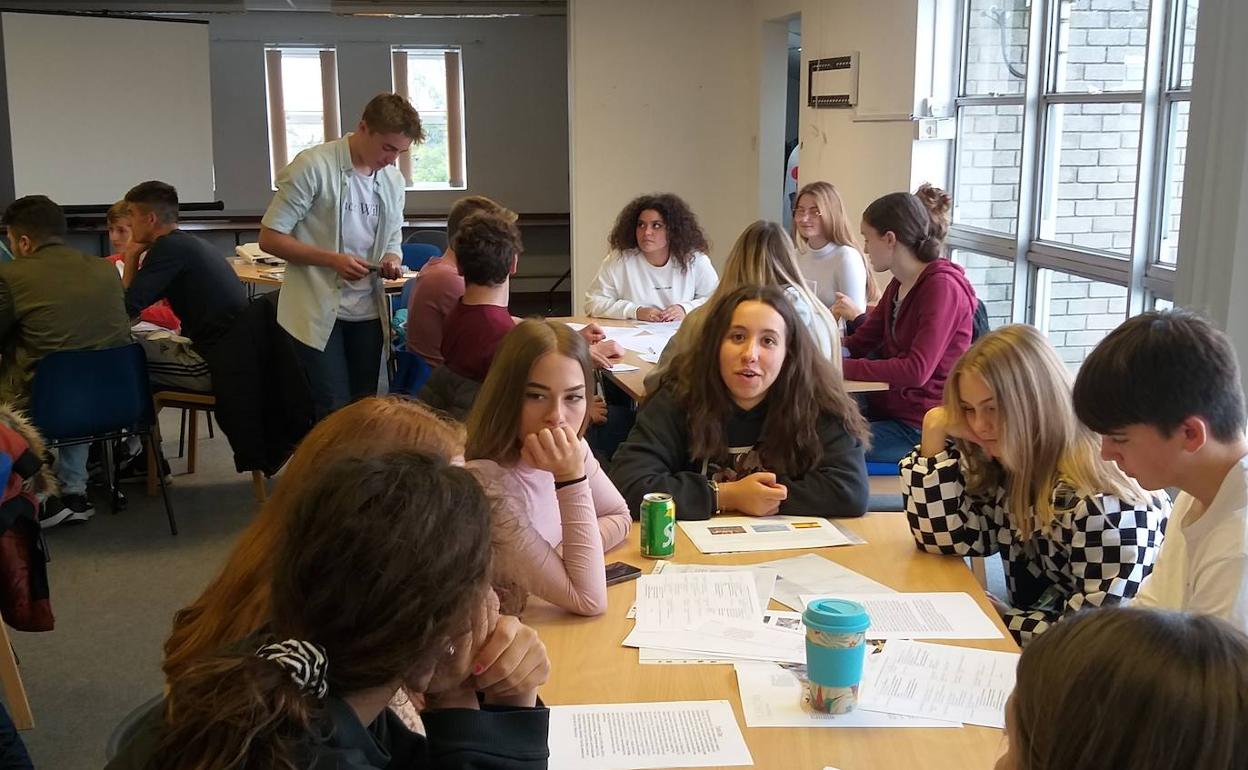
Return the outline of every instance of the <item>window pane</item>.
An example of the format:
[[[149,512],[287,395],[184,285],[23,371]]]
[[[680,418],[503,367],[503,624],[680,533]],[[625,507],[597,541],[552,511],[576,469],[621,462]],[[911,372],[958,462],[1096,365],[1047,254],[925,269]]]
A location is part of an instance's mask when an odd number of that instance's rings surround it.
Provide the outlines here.
[[[975,289],[978,299],[984,303],[992,330],[1011,322],[1014,279],[1014,266],[1012,261],[963,250],[954,250],[951,255],[951,259],[965,268],[967,277]]]
[[[1191,88],[1195,51],[1196,34],[1199,0],[1186,0],[1185,6],[1183,10],[1183,27],[1179,57],[1179,87],[1184,88]]]
[[[981,106],[960,108],[958,112],[957,165],[955,180],[953,219],[955,223],[1012,234],[1017,231],[1023,108],[1019,106]]]
[[[1174,309],[1174,304],[1172,300],[1168,300],[1160,297],[1153,297],[1152,304],[1153,310],[1160,311],[1168,311]]]
[[[1149,0],[1061,0],[1059,9],[1058,45],[1054,86],[1057,92],[1099,93],[1109,91],[1142,90],[1149,10]]]
[[[1020,94],[1024,91],[1025,80],[1030,4],[1029,0],[969,0],[963,94],[968,95]]]
[[[1166,153],[1166,171],[1163,201],[1162,237],[1157,259],[1164,264],[1175,265],[1177,261],[1187,137],[1190,101],[1178,101],[1171,106],[1170,128]]]
[[[1077,368],[1100,340],[1126,319],[1126,288],[1116,285],[1040,268],[1037,283],[1038,324],[1065,362],[1073,369]]]
[[[445,58],[442,52],[432,53],[408,53],[408,95],[420,115],[426,134],[426,142],[413,148],[412,171],[412,182],[417,185],[434,183],[439,184],[449,184],[449,161],[447,137],[447,104]]]
[[[283,101],[286,123],[287,156],[292,160],[300,151],[325,142],[323,118],[324,110],[321,69],[319,52],[306,50],[294,51],[282,50],[282,79]]]
[[[1060,104],[1051,106],[1044,166],[1045,193],[1040,238],[1082,247],[1130,254],[1134,216],[1140,123],[1140,104]]]

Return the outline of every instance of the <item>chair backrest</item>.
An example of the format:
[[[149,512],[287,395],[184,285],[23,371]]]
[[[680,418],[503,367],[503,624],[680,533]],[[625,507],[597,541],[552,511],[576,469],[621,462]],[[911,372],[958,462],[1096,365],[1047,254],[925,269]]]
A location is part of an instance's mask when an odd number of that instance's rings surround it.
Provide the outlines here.
[[[445,230],[437,229],[420,229],[412,232],[405,238],[404,243],[417,244],[417,243],[430,244],[437,246],[440,251],[444,251],[448,248],[449,242],[449,238],[448,234]]]
[[[397,370],[389,392],[394,394],[415,396],[425,384],[433,370],[421,355],[405,350],[400,350],[396,352],[397,358]]]
[[[405,243],[401,245],[403,266],[413,270],[420,270],[431,259],[443,253],[436,245],[427,243]]]
[[[110,735],[106,743],[105,752],[106,761],[111,762],[130,741],[136,731],[151,711],[156,708],[163,708],[165,698],[163,694],[157,694],[135,708],[123,718]]]
[[[154,423],[154,415],[145,355],[138,342],[118,347],[96,350],[62,351],[47,355],[36,365],[30,402],[30,417],[45,439],[52,441],[90,437],[128,429],[138,431],[146,430]]]
[[[411,295],[415,288],[418,277],[413,276],[405,282],[401,290],[399,297],[399,308],[409,308]]]

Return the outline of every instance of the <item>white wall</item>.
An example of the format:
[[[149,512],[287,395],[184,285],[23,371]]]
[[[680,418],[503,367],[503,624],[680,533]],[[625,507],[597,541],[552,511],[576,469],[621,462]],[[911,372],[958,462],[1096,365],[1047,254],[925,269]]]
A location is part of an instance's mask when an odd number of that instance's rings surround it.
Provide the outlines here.
[[[741,229],[757,218],[759,205],[757,164],[759,41],[762,33],[755,21],[753,0],[636,0],[624,3],[613,0],[570,0],[568,66],[572,187],[573,307],[580,309],[586,289],[607,250],[607,234],[621,208],[635,195],[655,191],[674,191],[690,203],[710,239],[713,259],[720,265]]]

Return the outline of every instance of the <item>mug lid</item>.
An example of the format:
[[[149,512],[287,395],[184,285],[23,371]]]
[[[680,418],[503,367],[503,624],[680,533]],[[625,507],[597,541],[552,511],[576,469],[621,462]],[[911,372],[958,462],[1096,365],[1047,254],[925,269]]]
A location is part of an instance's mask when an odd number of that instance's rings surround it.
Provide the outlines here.
[[[848,600],[833,598],[820,598],[809,602],[803,615],[803,622],[809,627],[813,627],[819,630],[842,633],[852,633],[864,631],[869,627],[870,621],[867,611],[861,604]]]

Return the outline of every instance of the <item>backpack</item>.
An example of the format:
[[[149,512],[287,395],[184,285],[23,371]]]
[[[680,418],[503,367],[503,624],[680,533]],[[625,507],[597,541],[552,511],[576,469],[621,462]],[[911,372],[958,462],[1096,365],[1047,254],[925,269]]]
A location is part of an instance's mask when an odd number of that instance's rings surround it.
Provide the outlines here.
[[[972,344],[990,331],[989,320],[985,305],[983,301],[977,299],[976,307],[973,314],[972,323]]]
[[[0,496],[0,613],[5,621],[16,630],[31,632],[52,630],[55,623],[50,601],[46,546],[38,520],[39,495],[56,492],[55,478],[43,460],[46,452],[42,440],[33,426],[20,415],[6,407],[0,406],[0,480],[4,484]]]

